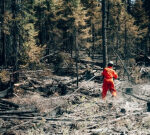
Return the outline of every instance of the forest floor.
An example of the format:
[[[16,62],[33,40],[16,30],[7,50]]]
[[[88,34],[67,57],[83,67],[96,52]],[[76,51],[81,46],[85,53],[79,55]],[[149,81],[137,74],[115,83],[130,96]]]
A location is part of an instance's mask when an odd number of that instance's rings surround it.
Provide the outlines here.
[[[23,78],[18,85],[17,84],[14,90],[14,96],[6,100],[17,104],[19,107],[18,111],[27,110],[37,110],[30,114],[25,114],[20,116],[15,114],[11,115],[4,114],[0,114],[0,134],[5,135],[11,134],[18,135],[85,135],[108,135],[112,134],[119,135],[146,135],[150,134],[150,112],[147,111],[147,104],[150,100],[150,82],[139,84],[131,84],[130,82],[123,80],[116,80],[115,82],[116,88],[118,93],[116,98],[112,98],[110,92],[108,92],[107,97],[105,101],[101,99],[101,92],[102,82],[83,78],[79,83],[79,89],[76,88],[76,83],[73,82],[75,78],[53,75],[47,72],[43,71],[36,72],[26,72],[26,79],[24,82]],[[131,91],[127,92],[127,88],[131,88]],[[22,72],[22,78],[24,77]],[[66,91],[63,94],[62,91]],[[13,110],[14,112],[17,110]]]

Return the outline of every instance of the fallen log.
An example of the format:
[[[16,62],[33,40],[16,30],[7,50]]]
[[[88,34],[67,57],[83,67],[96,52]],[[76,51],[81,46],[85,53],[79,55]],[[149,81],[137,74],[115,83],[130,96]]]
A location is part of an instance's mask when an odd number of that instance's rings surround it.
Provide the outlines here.
[[[0,107],[8,107],[8,105],[6,104],[0,103]]]
[[[37,117],[28,117],[14,116],[0,116],[0,118],[4,118],[13,119],[28,119],[41,120],[46,119],[44,120],[55,121],[74,121],[71,119],[65,119],[51,118]]]
[[[0,108],[3,109],[7,110],[11,110],[12,109],[6,106],[1,106],[0,104]]]
[[[125,94],[131,96],[135,98],[146,102],[150,102],[150,100],[147,100],[137,96],[132,94],[129,94],[125,92],[122,92]]]
[[[15,115],[20,114],[33,113],[37,112],[37,110],[32,110],[22,111],[18,110],[20,111],[13,110],[12,111],[8,111],[0,112],[0,115],[5,115],[9,114],[13,115],[11,114],[17,114]]]
[[[68,85],[73,84],[77,82],[77,79],[76,78],[71,81],[65,84],[66,85]],[[84,76],[82,76],[78,78],[78,82],[79,81],[83,80]]]
[[[80,59],[79,62],[82,63],[90,64],[102,67],[103,65],[103,63],[91,61],[83,60]]]
[[[26,124],[28,124],[32,122],[34,120],[28,120],[28,121],[21,123],[23,124],[16,125],[12,127],[4,129],[2,129],[2,132],[0,129],[0,133],[4,135],[5,134],[3,133],[8,134],[9,130],[12,134],[12,130],[11,132],[12,129],[16,129]]]
[[[27,119],[40,120],[52,121],[56,121],[69,122],[82,122],[91,121],[89,120],[85,119],[87,120],[81,119],[75,119],[77,120],[73,119],[69,119],[68,117],[68,119],[62,118],[64,119],[58,118],[54,118],[40,117],[29,117],[15,116],[0,116],[0,118],[9,119]]]
[[[19,108],[19,105],[16,104],[12,102],[0,99],[0,103],[2,103],[10,106],[11,107]]]

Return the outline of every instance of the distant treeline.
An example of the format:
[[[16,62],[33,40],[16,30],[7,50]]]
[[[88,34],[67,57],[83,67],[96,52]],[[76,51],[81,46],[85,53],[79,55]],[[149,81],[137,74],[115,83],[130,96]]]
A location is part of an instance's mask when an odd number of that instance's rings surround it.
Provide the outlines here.
[[[55,51],[65,52],[69,53],[71,57],[75,55],[75,51],[76,52],[81,49],[87,50],[92,56],[96,53],[102,53],[102,6],[101,1],[97,0],[0,0],[0,66],[13,66],[15,70],[21,65],[26,65],[35,64],[39,63],[41,58],[45,56],[50,54]],[[107,34],[108,55],[112,53],[112,47],[124,58],[128,58],[132,57],[139,52],[148,55],[150,52],[150,4],[149,0],[135,0],[135,2],[128,0],[106,0]]]

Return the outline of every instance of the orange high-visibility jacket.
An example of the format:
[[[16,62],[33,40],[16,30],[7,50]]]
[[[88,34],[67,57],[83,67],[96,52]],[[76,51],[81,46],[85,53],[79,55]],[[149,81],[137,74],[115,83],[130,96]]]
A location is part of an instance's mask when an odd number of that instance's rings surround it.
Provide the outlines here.
[[[107,80],[108,79],[112,79],[113,82],[113,78],[117,79],[118,77],[117,73],[111,68],[113,67],[108,67],[110,66],[107,67],[103,70],[102,75],[105,77],[103,78]]]
[[[105,98],[107,94],[107,92],[109,89],[113,96],[116,96],[116,90],[114,85],[113,78],[117,79],[118,77],[117,73],[111,68],[113,67],[108,67],[104,69],[102,73],[102,74],[104,77],[104,79],[102,89],[102,99],[106,99]]]

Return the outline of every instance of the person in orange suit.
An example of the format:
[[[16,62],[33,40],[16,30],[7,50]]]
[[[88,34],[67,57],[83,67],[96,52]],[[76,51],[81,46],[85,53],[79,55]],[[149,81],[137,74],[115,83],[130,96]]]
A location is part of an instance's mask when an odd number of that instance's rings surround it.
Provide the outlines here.
[[[111,61],[108,63],[108,67],[104,68],[103,72],[102,73],[103,78],[104,77],[102,89],[102,99],[105,99],[107,94],[107,92],[109,89],[113,97],[116,97],[117,93],[115,88],[113,78],[115,79],[119,78],[118,77],[117,73],[113,70],[113,61]]]

